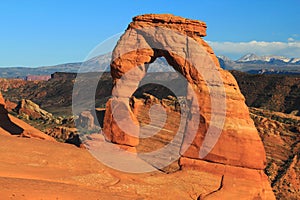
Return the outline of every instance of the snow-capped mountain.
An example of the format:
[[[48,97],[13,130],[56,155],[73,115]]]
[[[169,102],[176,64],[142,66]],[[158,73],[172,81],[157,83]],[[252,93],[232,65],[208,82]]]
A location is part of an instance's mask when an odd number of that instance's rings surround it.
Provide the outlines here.
[[[239,59],[238,58],[237,62],[246,62],[260,60],[260,57],[252,53],[248,53],[250,54],[247,54],[243,56]]]
[[[297,63],[298,62],[299,63],[300,62],[300,58],[293,58],[288,62],[293,63]]]
[[[255,62],[259,61],[264,62],[273,62],[280,61],[286,63],[296,63],[300,61],[300,58],[289,58],[282,56],[272,56],[274,55],[268,56],[258,56],[252,53],[250,53],[241,57],[240,59],[236,60],[236,62]]]
[[[219,58],[223,60],[224,61],[228,61],[226,62],[231,61],[232,61],[229,57],[222,55],[218,56],[217,57]]]
[[[262,74],[266,73],[275,74],[299,74],[300,72],[300,58],[289,58],[282,56],[259,56],[252,53],[243,56],[239,59],[234,61],[229,58],[225,56],[218,56],[219,62],[221,66],[223,69],[232,70],[236,70],[243,71],[255,74]]]
[[[235,61],[225,56],[218,56],[219,62],[222,68],[228,70],[236,70],[248,72],[258,74],[266,73],[281,74],[300,74],[300,58],[287,58],[283,56],[258,56],[254,54],[248,54]],[[92,58],[84,62],[68,63],[52,66],[46,66],[33,68],[29,67],[1,67],[0,73],[0,77],[7,78],[16,78],[14,77],[24,78],[28,75],[49,75],[58,72],[98,72],[109,71],[110,69],[111,54],[104,54]],[[171,68],[164,58],[158,58],[154,62],[150,64],[148,71],[151,72],[163,72],[174,71],[172,67]]]

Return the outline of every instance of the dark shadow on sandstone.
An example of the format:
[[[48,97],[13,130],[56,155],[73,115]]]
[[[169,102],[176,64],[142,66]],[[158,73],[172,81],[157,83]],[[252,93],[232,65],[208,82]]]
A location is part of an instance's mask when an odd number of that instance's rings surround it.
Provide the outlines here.
[[[24,129],[23,129],[11,121],[8,115],[8,113],[6,109],[3,107],[5,106],[0,104],[0,127],[6,131],[13,135],[21,135],[19,134],[23,133]]]

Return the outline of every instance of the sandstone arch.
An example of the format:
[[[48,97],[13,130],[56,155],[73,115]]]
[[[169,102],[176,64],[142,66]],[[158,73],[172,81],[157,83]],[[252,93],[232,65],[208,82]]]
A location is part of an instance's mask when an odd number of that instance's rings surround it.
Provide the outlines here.
[[[125,33],[123,34],[113,52],[111,67],[111,73],[114,81],[113,98],[108,101],[106,113],[104,121],[104,133],[107,140],[121,145],[125,145],[133,147],[137,146],[139,142],[139,127],[136,119],[129,106],[129,99],[133,93],[138,87],[139,81],[145,76],[147,69],[147,64],[151,63],[158,57],[163,56],[174,69],[180,72],[192,86],[188,88],[187,98],[191,101],[191,110],[190,117],[185,132],[182,148],[187,151],[182,151],[181,166],[189,165],[196,160],[202,159],[212,162],[255,169],[264,169],[265,165],[265,154],[263,146],[253,123],[249,115],[248,109],[244,102],[244,98],[241,93],[235,80],[230,73],[221,69],[217,59],[209,45],[200,37],[206,36],[206,24],[202,22],[194,20],[190,20],[170,15],[152,15],[144,15],[135,17],[128,27]],[[220,87],[215,78],[215,73],[219,73],[225,89],[226,97],[226,108],[225,112],[226,116],[223,127],[215,127],[215,129],[222,129],[220,137],[213,149],[203,158],[198,157],[208,127],[212,121],[212,114],[221,115],[220,113],[211,111],[213,102],[210,99],[209,87],[213,87],[216,95],[221,94]],[[114,110],[118,110],[121,123],[117,123],[113,115]],[[201,62],[201,75],[194,66],[198,64],[192,62],[196,60]],[[209,83],[205,82],[204,76],[211,76],[207,79],[214,80]],[[200,52],[193,52],[199,50],[196,46],[201,46]],[[189,132],[196,132],[195,138]],[[185,59],[188,55],[191,59],[189,60]],[[131,125],[128,120],[133,121]],[[215,66],[210,66],[212,62]],[[202,49],[207,52],[201,52]],[[209,59],[206,54],[210,55]],[[183,35],[186,37],[178,37]],[[217,102],[219,98],[215,98]]]

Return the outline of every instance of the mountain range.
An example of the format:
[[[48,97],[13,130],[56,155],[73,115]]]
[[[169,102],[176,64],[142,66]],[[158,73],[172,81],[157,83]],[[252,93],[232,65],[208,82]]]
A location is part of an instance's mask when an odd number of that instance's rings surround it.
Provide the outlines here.
[[[260,56],[250,53],[243,56],[237,60],[232,60],[225,56],[218,56],[219,61],[222,68],[229,70],[236,70],[246,72],[253,74],[300,74],[300,58],[289,58],[282,56]],[[43,66],[34,68],[32,67],[4,67],[0,68],[0,77],[5,78],[25,78],[30,75],[50,75],[56,72],[69,72],[73,73],[80,72],[102,72],[110,70],[109,65],[110,65],[111,55],[109,54],[105,54],[90,59],[86,61],[82,62],[68,63],[51,66]],[[159,58],[150,65],[149,72],[161,72],[174,71],[173,68],[168,65],[167,61],[163,58]]]
[[[282,56],[258,56],[252,53],[251,53],[244,55],[244,56],[237,60],[237,62],[274,62],[285,63],[296,64],[300,64],[300,58],[289,58]]]
[[[111,54],[105,54],[95,57],[83,62],[68,63],[51,66],[31,67],[0,67],[0,78],[19,78],[26,79],[26,77],[30,75],[41,76],[50,75],[56,72],[80,73],[97,72],[106,72],[110,71]],[[154,62],[150,64],[148,72],[163,72],[174,71],[172,67],[170,67],[164,58],[158,58]]]
[[[246,72],[253,74],[265,74],[263,73],[270,74],[300,74],[300,58],[289,58],[282,56],[259,56],[252,53],[250,53],[243,56],[237,60],[232,60],[229,58],[225,56],[218,56],[219,61],[222,68],[225,69],[232,70],[236,70]]]

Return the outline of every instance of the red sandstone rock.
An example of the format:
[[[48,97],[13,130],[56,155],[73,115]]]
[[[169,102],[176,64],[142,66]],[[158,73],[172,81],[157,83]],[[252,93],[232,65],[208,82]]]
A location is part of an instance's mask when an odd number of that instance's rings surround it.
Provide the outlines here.
[[[5,107],[9,112],[13,110],[17,107],[17,104],[8,100],[6,100],[5,103]]]
[[[46,121],[47,120],[52,120],[53,118],[52,114],[40,108],[39,105],[36,104],[30,100],[22,99],[19,103],[17,107],[16,106],[16,111],[17,111],[19,115],[26,115],[30,117],[32,119],[41,119]]]
[[[78,116],[80,117],[76,120],[77,126],[79,126],[86,129],[90,131],[95,130],[100,128],[95,125],[95,118],[92,114],[91,111],[84,111]]]
[[[51,79],[51,75],[30,75],[26,76],[25,80],[28,81],[49,81],[47,80]]]
[[[274,186],[274,188],[277,192],[276,191],[277,195],[280,199],[299,199],[300,195],[300,179],[299,175],[300,167],[300,161],[297,155],[293,157],[291,162],[289,166],[285,170],[280,177],[280,179]]]
[[[123,145],[133,146],[137,146],[139,142],[139,141],[138,137],[134,137],[132,134],[130,135],[119,127],[120,125],[125,126],[127,127],[130,132],[131,129],[132,133],[136,134],[138,133],[135,126],[133,126],[139,124],[137,120],[131,112],[130,114],[134,120],[134,124],[130,126],[132,126],[133,127],[128,127],[127,124],[122,124],[122,121],[117,124],[112,115],[113,111],[112,110],[114,109],[118,111],[124,111],[124,108],[119,108],[122,106],[128,106],[130,105],[126,105],[120,100],[116,99],[112,99],[108,101],[107,106],[106,112],[104,120],[104,124],[105,136],[106,140],[111,141],[111,142]],[[119,103],[120,107],[114,108],[113,109],[112,103]],[[118,113],[121,115],[125,117],[128,117],[128,113]]]
[[[26,85],[26,81],[22,79],[10,79],[0,78],[0,90],[3,91],[7,91],[9,89],[18,88],[23,86]]]
[[[137,119],[129,103],[131,96],[138,87],[141,80],[145,75],[147,70],[147,64],[152,62],[158,57],[164,56],[171,66],[185,77],[189,84],[187,91],[187,99],[190,104],[189,118],[181,148],[181,165],[185,167],[192,167],[202,159],[207,161],[224,165],[233,170],[228,177],[230,179],[243,174],[243,169],[248,168],[247,177],[254,177],[248,181],[239,178],[239,184],[243,185],[237,194],[230,194],[231,189],[227,189],[210,196],[216,196],[211,199],[219,199],[223,197],[238,198],[246,197],[268,199],[275,199],[269,184],[262,171],[265,167],[266,161],[264,147],[251,118],[243,96],[240,91],[236,81],[230,73],[221,69],[212,49],[201,37],[205,36],[206,25],[202,22],[169,15],[156,15],[152,14],[135,17],[119,40],[112,54],[111,70],[114,86],[112,93],[114,98],[108,101],[104,122],[104,134],[107,140],[122,145],[135,146],[139,144]],[[223,126],[212,126],[213,134],[220,130],[220,136],[215,145],[216,137],[207,137],[207,132],[216,119],[221,119],[225,117]],[[115,112],[123,112],[122,117],[131,119],[124,122],[130,126],[132,131],[124,131],[124,125],[116,123]],[[111,107],[112,101],[116,101],[117,107]],[[226,103],[226,108],[222,104],[222,97]],[[229,181],[231,187],[237,183]],[[220,82],[216,77],[219,73]],[[216,104],[219,109],[215,110]],[[196,134],[194,138],[193,131]],[[259,185],[255,185],[258,181]]]
[[[202,37],[206,36],[206,29],[207,27],[205,23],[197,20],[193,20],[180,17],[172,15],[173,14],[144,14],[146,15],[142,15],[134,17],[132,23],[130,23],[129,28],[134,29],[138,28],[142,28],[146,26],[153,26],[164,27],[179,31],[191,37],[197,36]]]
[[[126,173],[111,169],[95,159],[86,150],[78,148],[72,145],[51,142],[43,140],[27,139],[0,135],[0,195],[1,199],[36,199],[63,199],[72,200],[99,199],[103,200],[118,199],[128,200],[131,199],[196,199],[216,191],[220,186],[223,171],[213,170],[207,161],[207,171],[203,170],[184,170],[171,174],[165,174],[161,172],[157,172],[141,174],[136,174]],[[236,175],[232,175],[235,179],[230,180],[231,173],[229,170],[225,173],[224,184],[224,190],[229,195],[244,194],[244,189],[248,189],[250,194],[258,193],[247,198],[240,196],[236,199],[254,199],[252,197],[261,194],[268,194],[269,190],[264,192],[259,188],[259,184],[252,181],[245,182],[245,184],[254,184],[253,189],[246,188],[242,183],[245,179]],[[124,163],[130,166],[131,163]]]
[[[258,131],[264,143],[268,164],[265,170],[268,176],[277,199],[289,200],[292,199],[299,199],[300,189],[300,164],[299,160],[300,146],[300,133],[299,129],[300,125],[300,117],[289,114],[287,114],[255,108],[250,108],[251,116],[255,123]]]
[[[246,197],[243,195],[247,194],[247,199],[276,199],[269,185],[268,181],[268,177],[264,174],[262,170],[251,169],[247,168],[243,168],[207,162],[201,160],[189,159],[183,157],[180,159],[180,163],[184,171],[185,170],[190,169],[208,172],[220,176],[219,187],[215,191],[206,193],[201,195],[199,199],[243,199]]]
[[[212,113],[211,96],[210,92],[213,89],[216,95],[222,95],[222,86],[218,84],[208,86],[204,81],[203,75],[198,73],[194,66],[181,55],[185,55],[185,51],[190,52],[190,57],[199,61],[201,66],[207,67],[212,61],[216,64],[215,68],[200,68],[201,73],[206,73],[208,80],[214,80],[215,73],[219,73],[223,82],[226,95],[225,101],[226,101],[225,123],[219,140],[212,150],[204,159],[215,162],[257,169],[264,169],[266,161],[263,145],[256,130],[252,120],[250,118],[248,109],[245,104],[244,99],[233,76],[228,72],[221,69],[213,52],[200,36],[205,36],[206,25],[202,22],[169,15],[154,15],[152,14],[135,17],[124,34],[119,41],[113,53],[113,59],[111,63],[111,71],[114,81],[113,95],[119,102],[126,102],[137,88],[140,80],[145,76],[146,70],[145,63],[153,62],[158,56],[164,56],[170,65],[171,65],[185,77],[190,84],[192,89],[188,90],[187,98],[192,101],[191,108],[191,119],[188,123],[182,152],[183,156],[195,159],[199,159],[199,152],[211,120],[212,114],[222,117],[222,113]],[[135,144],[126,142],[131,140],[127,134],[122,133],[119,127],[112,123],[113,119],[111,112],[108,108],[104,125],[104,132],[108,139],[114,138],[114,142],[132,146]],[[194,126],[197,120],[199,113],[199,109],[202,120],[198,126]],[[206,51],[201,54],[194,53],[198,51],[199,46]],[[132,111],[128,109],[129,115],[131,115],[132,121],[136,121]],[[197,131],[196,137],[192,140],[190,132]],[[155,49],[156,45],[168,50]],[[204,56],[205,52],[212,60]],[[187,46],[186,40],[190,38],[189,43]],[[197,96],[192,96],[193,90]],[[170,32],[165,33],[165,29]],[[176,36],[176,41],[172,38]],[[187,36],[178,35],[179,33]],[[158,27],[163,29],[155,29]]]
[[[5,101],[3,97],[1,91],[0,93],[0,104],[5,105]]]
[[[72,128],[60,126],[57,126],[57,127],[46,129],[45,132],[46,134],[54,138],[58,138],[57,139],[65,141],[76,135],[77,135],[77,128]]]
[[[0,92],[0,134],[7,135],[18,135],[24,137],[29,137],[42,139],[51,141],[55,141],[55,139],[45,134],[19,119],[13,116],[8,114],[8,112],[5,108],[5,101]]]

